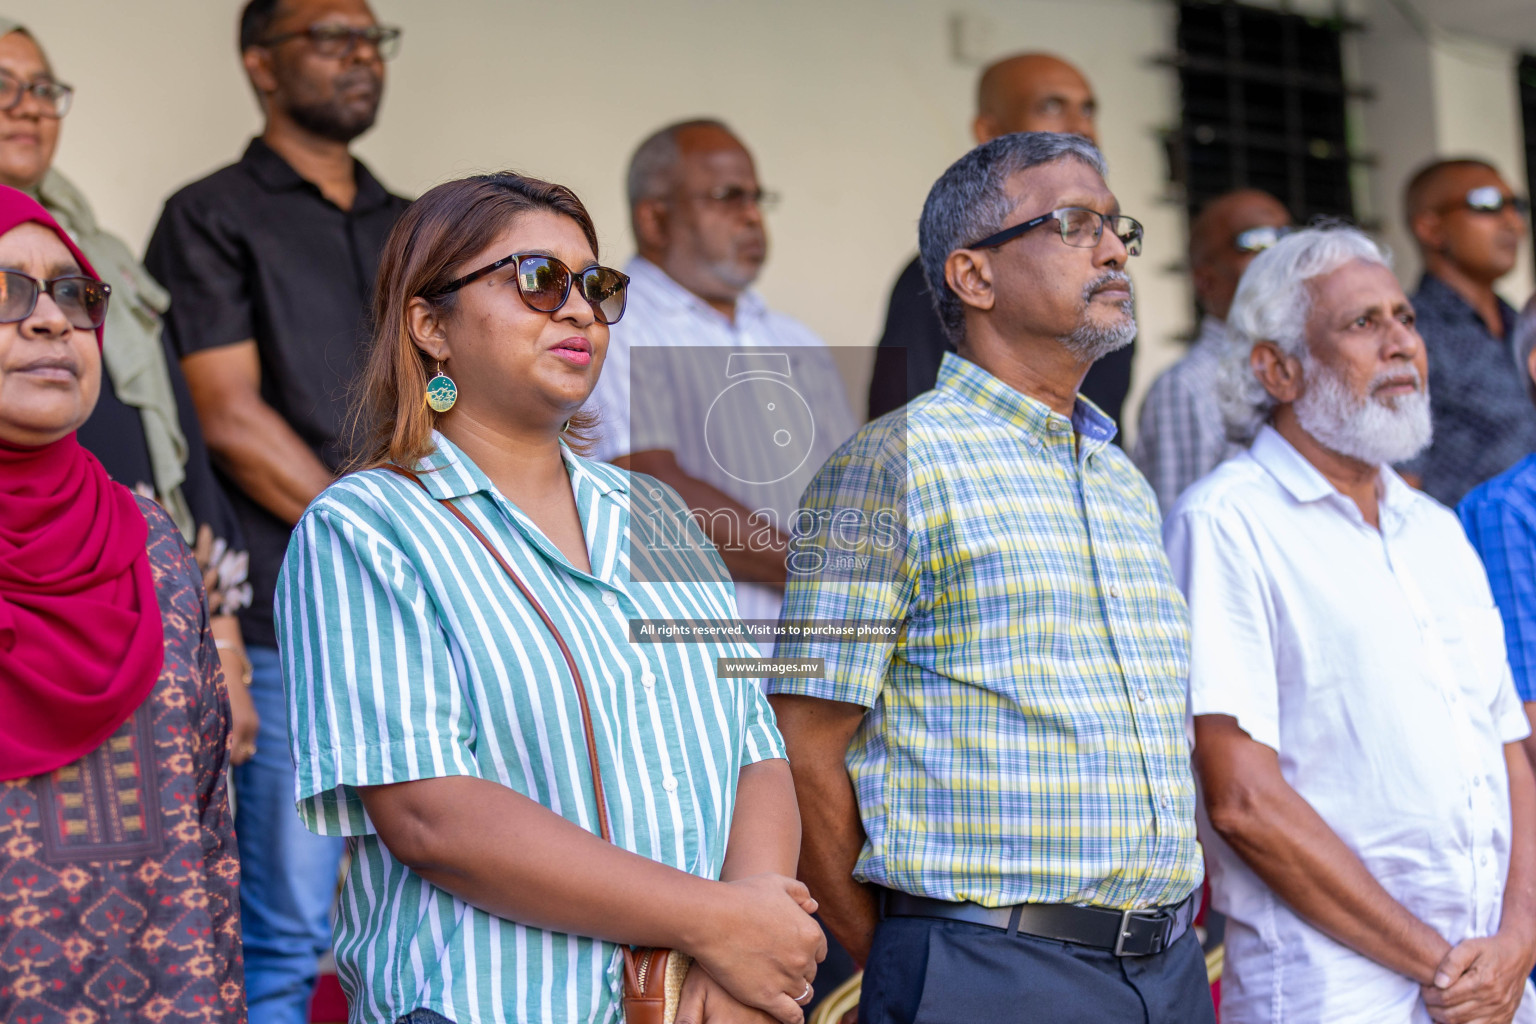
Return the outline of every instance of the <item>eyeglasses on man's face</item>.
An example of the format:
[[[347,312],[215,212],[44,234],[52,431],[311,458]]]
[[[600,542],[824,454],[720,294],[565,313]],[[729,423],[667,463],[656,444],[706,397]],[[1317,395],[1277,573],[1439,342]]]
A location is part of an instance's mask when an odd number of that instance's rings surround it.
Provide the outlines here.
[[[1106,226],[1125,245],[1128,256],[1137,256],[1141,253],[1144,231],[1142,223],[1125,215],[1106,215],[1091,209],[1080,207],[1063,207],[1000,231],[965,247],[972,249],[996,248],[1028,232],[1053,220],[1057,223],[1061,239],[1069,246],[1092,249],[1099,244]]]
[[[24,81],[7,71],[0,70],[0,111],[15,111],[29,93],[38,103],[42,116],[56,119],[64,117],[70,108],[74,91],[72,87],[45,76]]]
[[[402,31],[399,27],[374,25],[365,27],[319,24],[300,31],[281,34],[262,41],[261,45],[269,48],[297,38],[306,39],[314,53],[325,58],[342,59],[350,56],[361,42],[367,42],[384,62],[398,55]]]
[[[690,197],[716,205],[732,213],[743,213],[750,207],[754,207],[763,212],[768,212],[778,205],[780,197],[778,193],[760,188],[749,189],[738,185],[719,187],[691,195]]]
[[[1488,185],[1469,190],[1461,203],[1453,205],[1451,209],[1464,209],[1475,213],[1498,214],[1508,209],[1512,209],[1522,217],[1528,217],[1530,210],[1530,202],[1526,198],[1505,194],[1499,186]]]
[[[1295,228],[1288,225],[1261,225],[1238,232],[1233,239],[1233,246],[1237,252],[1247,255],[1262,252],[1272,247],[1282,239],[1293,232]]]

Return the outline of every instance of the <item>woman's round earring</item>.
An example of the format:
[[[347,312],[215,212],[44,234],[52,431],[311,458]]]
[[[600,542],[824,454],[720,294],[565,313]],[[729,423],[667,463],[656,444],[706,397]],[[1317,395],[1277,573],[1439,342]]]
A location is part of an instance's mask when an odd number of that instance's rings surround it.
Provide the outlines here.
[[[561,434],[569,431],[571,422],[568,418],[563,424],[561,430]]]
[[[440,414],[448,411],[456,404],[457,390],[455,382],[443,373],[439,361],[435,376],[428,381],[426,391],[426,400],[429,407]]]

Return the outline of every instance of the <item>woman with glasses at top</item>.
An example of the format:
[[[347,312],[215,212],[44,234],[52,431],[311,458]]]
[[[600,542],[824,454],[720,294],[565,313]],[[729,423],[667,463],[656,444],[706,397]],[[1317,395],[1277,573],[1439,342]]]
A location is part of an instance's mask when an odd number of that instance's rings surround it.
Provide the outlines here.
[[[160,506],[112,480],[75,436],[96,405],[103,378],[102,340],[111,294],[85,255],[36,201],[0,185],[0,909],[0,1017],[36,1024],[147,1020],[168,1024],[239,1024],[245,1017],[237,890],[239,869],[225,780],[228,763],[228,704],[198,567],[175,525]]]
[[[565,187],[502,172],[442,184],[415,201],[384,247],[374,306],[374,337],[361,384],[362,462],[317,498],[294,531],[275,599],[301,815],[315,832],[349,837],[353,856],[336,923],[336,961],[354,1021],[608,1022],[620,1019],[624,946],[673,948],[696,959],[683,984],[681,1012],[703,1021],[800,1021],[824,946],[807,889],[794,879],[800,824],[782,743],[756,680],[717,676],[718,659],[753,656],[747,641],[644,642],[647,621],[736,620],[729,576],[676,494],[652,479],[581,457],[589,422],[578,412],[600,375],[611,325],[623,315],[627,277],[597,263],[597,235],[584,205]]]
[[[234,511],[215,478],[179,364],[167,358],[161,340],[161,319],[169,299],[120,239],[100,227],[84,195],[52,165],[62,123],[74,97],[72,88],[56,79],[37,41],[20,24],[0,16],[0,183],[21,190],[39,201],[68,232],[114,289],[105,333],[104,372],[95,413],[78,431],[79,442],[99,459],[113,478],[161,504],[193,549],[204,572],[216,642],[230,681],[247,680],[249,667],[236,614],[250,601],[247,558]],[[256,711],[243,685],[230,689],[234,725],[231,735],[233,764],[242,763],[254,753],[258,722]]]

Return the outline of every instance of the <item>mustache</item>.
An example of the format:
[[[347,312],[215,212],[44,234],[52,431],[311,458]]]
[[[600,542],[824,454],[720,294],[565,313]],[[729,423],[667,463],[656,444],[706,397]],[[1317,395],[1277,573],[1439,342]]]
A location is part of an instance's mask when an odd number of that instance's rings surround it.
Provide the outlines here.
[[[1121,285],[1129,292],[1132,300],[1134,299],[1134,287],[1131,280],[1125,272],[1117,270],[1108,270],[1084,286],[1083,299],[1085,303],[1091,300],[1093,295],[1113,285]]]
[[[1409,364],[1402,368],[1385,370],[1377,374],[1371,379],[1368,390],[1372,394],[1384,387],[1410,383],[1414,385],[1417,390],[1423,390],[1424,383],[1420,373],[1415,366]]]
[[[343,91],[359,85],[365,85],[378,92],[382,85],[382,78],[371,69],[365,66],[358,66],[335,77],[332,81],[333,86],[336,91]]]

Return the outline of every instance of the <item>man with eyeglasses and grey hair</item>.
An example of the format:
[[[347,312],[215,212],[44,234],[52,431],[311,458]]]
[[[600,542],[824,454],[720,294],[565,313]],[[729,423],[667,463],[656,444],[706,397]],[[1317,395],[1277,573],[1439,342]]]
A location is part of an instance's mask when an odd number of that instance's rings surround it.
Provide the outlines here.
[[[1136,330],[1127,260],[1141,249],[1141,224],[1121,214],[1098,150],[1082,136],[1041,132],[1004,135],[979,146],[948,169],[929,192],[918,231],[924,273],[954,351],[944,355],[935,388],[865,427],[826,464],[806,493],[804,508],[836,525],[797,550],[783,611],[785,621],[872,620],[892,626],[888,642],[845,642],[802,635],[780,639],[777,655],[822,666],[815,676],[770,679],[770,697],[788,747],[804,829],[800,871],[831,931],[864,967],[860,1023],[1011,1021],[1189,1023],[1214,1020],[1203,957],[1191,924],[1202,874],[1185,728],[1186,610],[1161,547],[1156,496],[1113,439],[1116,424],[1078,393],[1094,361],[1129,344]],[[839,554],[868,551],[879,572],[835,572]],[[901,527],[882,535],[879,514],[893,512]],[[860,534],[860,514],[873,511],[875,523]]]
[[[1161,507],[1167,512],[1183,490],[1205,475],[1233,450],[1221,415],[1217,380],[1221,354],[1226,344],[1225,320],[1242,273],[1255,256],[1290,231],[1291,217],[1285,206],[1271,194],[1257,189],[1242,189],[1219,196],[1207,202],[1190,224],[1188,252],[1191,281],[1202,316],[1198,335],[1188,352],[1154,381],[1141,407],[1133,459],[1155,489]]]
[[[753,286],[769,255],[765,213],[778,198],[760,186],[753,156],[729,127],[714,119],[696,119],[662,127],[637,146],[627,173],[627,191],[638,254],[624,267],[630,278],[628,305],[621,323],[613,325],[602,373],[586,408],[599,416],[596,456],[662,480],[681,493],[732,572],[742,619],[776,623],[782,601],[789,522],[810,475],[856,427],[838,365],[824,341],[803,324],[770,307]]]
[[[1422,451],[1432,436],[1425,359],[1413,309],[1377,244],[1352,227],[1297,231],[1257,257],[1242,278],[1228,320],[1223,396],[1228,431],[1247,447],[1183,494],[1164,525],[1167,551],[1191,610],[1189,697],[1214,907],[1228,915],[1221,1015],[1225,1024],[1364,1024],[1536,1020],[1536,996],[1525,981],[1536,958],[1536,782],[1521,745],[1529,730],[1506,662],[1500,619],[1482,566],[1453,515],[1390,468]]]

